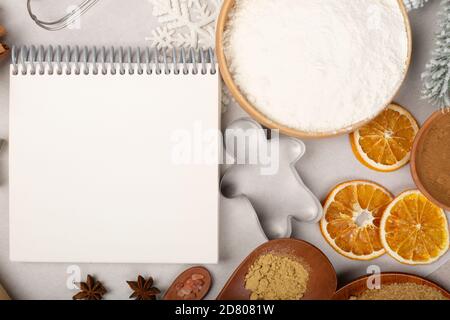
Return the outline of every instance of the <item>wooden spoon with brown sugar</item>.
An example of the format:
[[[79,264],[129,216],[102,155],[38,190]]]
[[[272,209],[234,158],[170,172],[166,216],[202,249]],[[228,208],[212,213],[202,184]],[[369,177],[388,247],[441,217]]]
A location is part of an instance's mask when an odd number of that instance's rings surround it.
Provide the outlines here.
[[[177,277],[173,283],[166,292],[162,300],[202,300],[206,296],[209,291],[211,287],[212,282],[212,278],[209,271],[203,267],[194,267],[188,269],[182,273]]]

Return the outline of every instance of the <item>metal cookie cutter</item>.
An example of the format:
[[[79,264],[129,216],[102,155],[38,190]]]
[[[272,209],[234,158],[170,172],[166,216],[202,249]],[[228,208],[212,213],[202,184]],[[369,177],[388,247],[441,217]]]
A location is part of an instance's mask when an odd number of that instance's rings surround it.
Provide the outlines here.
[[[40,27],[50,31],[57,31],[65,28],[75,21],[96,4],[100,0],[85,0],[76,8],[66,15],[59,19],[54,21],[45,21],[39,20],[32,10],[31,5],[31,0],[27,0],[27,9],[30,16],[35,22]]]
[[[292,233],[292,220],[295,219],[302,222],[316,222],[320,220],[323,212],[321,204],[314,194],[306,187],[294,166],[305,153],[305,144],[298,140],[284,136],[274,137],[268,140],[264,129],[256,122],[247,118],[234,121],[225,131],[225,144],[227,155],[233,157],[234,163],[225,173],[221,182],[221,190],[224,196],[228,198],[243,197],[247,198],[254,208],[258,216],[262,228],[269,239],[284,238],[290,237]],[[260,156],[258,163],[253,161]],[[247,141],[243,147],[243,141]]]

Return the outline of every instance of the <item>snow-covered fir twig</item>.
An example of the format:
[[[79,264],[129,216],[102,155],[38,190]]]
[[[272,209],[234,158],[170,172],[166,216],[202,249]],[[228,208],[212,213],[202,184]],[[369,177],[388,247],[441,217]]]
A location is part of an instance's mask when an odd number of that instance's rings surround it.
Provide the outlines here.
[[[431,61],[427,64],[426,69],[422,76],[424,82],[423,97],[428,100],[434,105],[441,108],[450,107],[450,26],[450,0],[441,0],[441,10],[439,13],[439,31],[436,35],[436,42]]]
[[[423,7],[428,0],[403,0],[407,9],[410,10],[417,9]]]

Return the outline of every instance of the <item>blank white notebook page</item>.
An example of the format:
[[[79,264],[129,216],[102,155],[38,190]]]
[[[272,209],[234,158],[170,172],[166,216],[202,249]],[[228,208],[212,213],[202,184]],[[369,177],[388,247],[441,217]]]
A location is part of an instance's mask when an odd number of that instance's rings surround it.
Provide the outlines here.
[[[61,75],[21,75],[14,75],[11,68],[10,93],[10,258],[14,261],[45,262],[169,263],[218,263],[218,215],[219,187],[218,162],[197,157],[207,148],[219,150],[218,142],[211,138],[211,132],[219,132],[219,85],[218,74],[158,75],[119,74]],[[209,142],[204,136],[210,134]]]

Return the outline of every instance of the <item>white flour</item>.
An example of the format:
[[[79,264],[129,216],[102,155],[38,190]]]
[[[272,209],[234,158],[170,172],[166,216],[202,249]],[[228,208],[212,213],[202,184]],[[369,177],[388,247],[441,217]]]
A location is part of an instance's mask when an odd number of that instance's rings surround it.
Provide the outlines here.
[[[397,0],[237,0],[225,32],[225,53],[234,80],[250,102],[269,118],[288,127],[310,132],[334,132],[375,116],[389,103],[404,78],[408,53],[408,43],[405,20]]]

